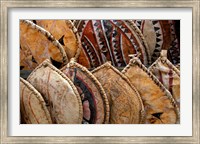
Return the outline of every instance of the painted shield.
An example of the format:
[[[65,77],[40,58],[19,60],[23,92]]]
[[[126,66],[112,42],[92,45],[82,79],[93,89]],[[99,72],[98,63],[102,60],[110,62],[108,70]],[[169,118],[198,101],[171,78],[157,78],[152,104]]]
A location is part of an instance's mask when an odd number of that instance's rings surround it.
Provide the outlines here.
[[[169,49],[168,53],[168,57],[173,64],[178,64],[180,61],[180,45],[179,47],[180,35],[179,33],[180,29],[180,23],[178,26],[179,21],[175,20],[133,20],[134,22],[138,27],[141,31],[144,36],[149,47],[151,57],[151,61],[154,62],[160,55],[161,50],[164,49],[166,50]]]
[[[50,113],[53,123],[62,124],[80,124],[82,121],[83,114],[83,110],[81,100],[77,90],[69,78],[68,78],[59,70],[50,63],[49,60],[45,60],[44,62],[40,64],[37,68],[33,70],[31,74],[29,75],[28,80],[43,96],[45,101],[46,101],[48,109]]]
[[[144,106],[146,115],[145,119],[145,123],[148,124],[172,124],[179,123],[179,110],[174,99],[170,93],[159,81],[140,61],[139,59],[135,57],[135,58],[131,59],[130,63],[126,66],[122,72],[124,74],[128,77],[132,85],[136,86],[135,87],[138,91],[143,101]]]
[[[170,47],[171,48],[169,48],[167,57],[170,61],[171,63],[175,65],[179,65],[180,63],[180,20],[176,20],[176,21],[171,20],[169,21],[171,28],[170,26],[171,34],[172,41]]]
[[[149,56],[148,46],[138,27],[134,23],[130,21],[114,20],[82,20],[80,21],[76,21],[76,26],[80,35],[81,40],[82,44],[82,49],[79,56],[77,61],[82,65],[88,68],[94,68],[101,65],[107,61],[111,61],[112,65],[116,67],[122,67],[126,66],[130,59],[128,54],[135,54],[139,52],[142,54],[141,61],[146,65],[151,64],[150,55]]]
[[[78,34],[77,31],[73,25],[73,23],[69,20],[34,20],[33,22],[38,25],[42,27],[46,30],[50,32],[60,43],[63,47],[69,59],[73,58],[76,54],[79,44],[77,43],[81,40],[78,39],[80,39]]]
[[[52,124],[52,120],[51,119],[50,114],[46,106],[46,104],[43,98],[39,92],[28,82],[25,80],[21,78],[20,79],[20,106],[21,122],[27,124]]]
[[[107,95],[110,107],[110,123],[113,124],[137,124],[142,123],[143,119],[144,112],[144,108],[140,96],[137,91],[130,83],[126,77],[115,68],[108,62],[106,62],[106,63],[97,68],[92,71],[94,75],[99,81],[103,87]]]
[[[99,82],[90,71],[86,70],[88,69],[75,62],[71,61],[71,62],[60,70],[73,82],[76,87],[77,88],[82,100],[83,108],[83,123],[90,124],[97,124],[108,123],[109,119],[109,105],[107,97],[105,92],[103,88]]]
[[[62,46],[50,33],[39,26],[34,24],[33,22],[26,20],[21,20],[20,23],[20,70],[32,70],[35,68],[46,59],[50,59],[54,65],[55,66],[59,68],[64,64],[68,61],[67,60],[66,54],[63,47]]]
[[[160,51],[163,49],[167,49],[170,47],[171,39],[170,25],[168,20],[133,20],[138,27],[141,31],[145,38],[148,44],[150,52],[152,62],[154,62],[160,55]]]
[[[180,108],[180,71],[168,60],[166,56],[167,52],[166,50],[165,52],[165,56],[161,55],[149,68],[149,69],[157,78],[165,87],[172,95],[176,101],[179,108]]]

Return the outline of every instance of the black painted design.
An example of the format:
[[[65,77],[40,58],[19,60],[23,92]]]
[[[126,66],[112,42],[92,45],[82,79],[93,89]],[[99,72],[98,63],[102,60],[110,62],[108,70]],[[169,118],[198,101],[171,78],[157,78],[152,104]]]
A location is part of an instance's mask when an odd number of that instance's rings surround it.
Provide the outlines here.
[[[171,27],[171,32],[174,38],[171,43],[170,48],[168,51],[168,59],[175,65],[180,64],[180,20],[175,20],[170,23]]]
[[[20,70],[23,70],[24,66],[20,66]]]
[[[160,28],[158,27],[154,27],[155,32],[156,31],[160,30]]]
[[[32,57],[32,62],[37,63],[33,56]]]
[[[64,39],[63,41],[64,35],[58,40],[60,43],[61,44],[64,46]]]
[[[81,21],[79,26],[78,27],[78,31],[81,36],[82,47],[85,54],[87,58],[87,61],[89,61],[89,67],[94,68],[98,66],[107,61],[111,61],[112,65],[118,67],[122,67],[127,65],[129,59],[128,54],[136,52],[141,51],[139,45],[135,36],[131,30],[130,29],[129,24],[121,20],[89,20],[86,25],[82,23],[86,21]],[[144,53],[142,49],[142,53],[146,54],[147,53],[146,49],[144,49]],[[143,64],[145,59],[140,59],[142,60]],[[149,57],[147,57],[147,62],[149,59]],[[142,21],[139,22],[142,23]]]
[[[141,29],[142,21],[141,20],[137,20],[137,25],[139,28],[140,29]]]
[[[156,33],[156,36],[159,37],[162,35],[160,33]]]
[[[160,116],[164,113],[161,112],[160,113],[156,113],[152,114],[153,116],[161,120]]]
[[[97,57],[98,57],[96,53],[95,52],[95,48],[86,36],[81,40],[83,41],[82,44],[83,48],[88,56],[88,57],[90,61],[91,67],[97,67],[100,63],[100,62]]]
[[[52,63],[55,67],[60,68],[62,65],[63,64],[55,60],[53,60],[50,56],[50,59]]]
[[[154,62],[156,60],[158,60],[156,59],[160,56],[161,46],[163,44],[159,43],[163,41],[162,38],[162,34],[160,32],[161,28],[158,26],[159,22],[160,21],[154,20],[152,22],[155,32],[156,36],[156,43],[155,48],[152,55],[151,61]]]
[[[159,24],[158,23],[158,21],[152,21],[153,25]]]
[[[91,93],[87,86],[83,81],[81,78],[77,77],[77,70],[78,69],[74,68],[74,74],[75,72],[74,81],[75,86],[79,87],[82,91],[82,94],[80,95],[84,94],[84,98],[82,100],[82,104],[84,101],[88,101],[89,103],[90,115],[90,119],[88,120],[85,118],[82,119],[90,124],[94,124],[96,119],[96,108],[95,106],[92,91]]]
[[[156,38],[156,42],[160,42],[162,40],[160,38]]]
[[[34,24],[37,24],[36,20],[32,20]]]

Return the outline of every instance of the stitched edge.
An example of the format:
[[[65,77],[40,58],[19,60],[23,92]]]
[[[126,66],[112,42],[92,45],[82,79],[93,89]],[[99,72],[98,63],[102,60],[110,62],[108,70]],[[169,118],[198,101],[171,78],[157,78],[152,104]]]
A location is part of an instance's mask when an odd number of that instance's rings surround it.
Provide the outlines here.
[[[180,72],[169,60],[165,57],[160,57],[148,68],[150,71],[153,67],[154,66],[157,64],[158,64],[159,61],[163,63],[163,64],[167,64],[169,68],[170,66],[174,72],[180,77]]]
[[[39,66],[34,69],[28,77],[27,80],[29,80],[33,74],[34,73],[40,68],[44,66],[44,67],[48,67],[47,66],[54,71],[68,82],[75,94],[77,98],[79,105],[79,120],[80,124],[82,122],[83,114],[83,109],[81,99],[79,94],[76,88],[71,80],[63,73],[58,69],[52,65],[48,59],[46,59],[46,60],[42,62]]]
[[[53,43],[53,45],[57,47],[60,51],[63,58],[63,64],[66,64],[68,62],[68,58],[63,47],[62,46],[58,41],[58,40],[55,39],[51,33],[47,31],[43,28],[39,26],[28,20],[22,20],[20,21],[27,25],[34,29],[35,29],[39,32],[43,34],[47,39]]]
[[[43,98],[41,94],[27,81],[20,77],[20,81],[25,87],[26,85],[26,89],[27,87],[32,93],[33,91],[33,93],[39,101],[40,105],[41,103],[42,108],[44,111],[47,119],[50,123],[51,124],[52,124],[52,120],[49,112],[46,106],[46,103]]]
[[[140,118],[139,123],[143,123],[144,122],[145,112],[143,103],[139,93],[136,89],[131,83],[127,77],[116,69],[116,68],[111,65],[111,62],[107,62],[102,65],[98,67],[91,71],[93,73],[94,73],[100,70],[101,69],[106,68],[110,68],[116,73],[124,80],[128,83],[128,84],[135,92],[138,99],[140,103],[141,104],[139,104],[141,108],[140,115],[139,120]]]
[[[76,28],[78,28],[80,24],[81,20],[74,20],[73,23]]]
[[[126,73],[131,66],[135,65],[139,66],[142,70],[148,74],[149,78],[151,78],[156,85],[163,91],[170,100],[175,109],[176,115],[177,115],[177,119],[176,123],[179,123],[180,119],[180,111],[176,103],[176,102],[173,97],[170,93],[162,84],[149,70],[145,67],[137,57],[136,57],[132,59],[131,59],[129,63],[122,71],[123,74]]]
[[[174,65],[180,72],[180,63],[176,65]]]
[[[151,63],[151,57],[148,44],[147,43],[145,38],[144,37],[144,36],[141,31],[136,25],[135,23],[129,20],[125,20],[125,22],[129,24],[132,29],[136,32],[142,42],[143,46],[144,44],[145,51],[147,55],[147,64],[150,65]]]
[[[100,92],[101,95],[103,100],[105,112],[104,123],[106,123],[104,124],[109,123],[110,108],[106,93],[105,92],[102,86],[95,76],[85,67],[73,61],[70,61],[69,63],[62,68],[61,67],[61,71],[65,70],[67,68],[72,68],[76,67],[81,69],[81,71],[85,72],[85,73],[95,84]]]
[[[66,20],[65,22],[70,26],[70,30],[71,28],[74,34],[75,34],[76,40],[76,44],[77,48],[76,52],[74,56],[75,60],[77,61],[77,60],[80,55],[82,47],[80,36],[76,27],[75,28],[75,24],[73,23],[76,23],[71,21],[71,20]]]

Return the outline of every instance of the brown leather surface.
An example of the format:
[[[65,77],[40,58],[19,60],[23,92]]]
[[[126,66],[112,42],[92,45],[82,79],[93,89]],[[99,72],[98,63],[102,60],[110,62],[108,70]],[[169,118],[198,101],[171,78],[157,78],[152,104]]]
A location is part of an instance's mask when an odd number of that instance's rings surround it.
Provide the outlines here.
[[[122,72],[123,73],[128,77],[132,85],[136,86],[135,87],[138,91],[143,101],[143,102],[145,109],[146,114],[145,121],[146,124],[173,124],[177,123],[178,119],[178,114],[177,110],[178,110],[174,105],[174,100],[170,93],[168,91],[166,94],[166,89],[162,89],[165,87],[161,86],[155,76],[150,75],[148,71],[144,66],[141,69],[141,63],[137,58],[136,60],[132,59],[129,64]]]
[[[168,89],[176,101],[180,109],[180,73],[178,69],[174,66],[173,65],[170,61],[165,58],[163,61],[161,57],[148,69],[160,80],[160,82],[166,87],[164,88]]]
[[[68,57],[68,59],[70,59],[75,56],[78,46],[77,42],[79,41],[77,39],[74,32],[73,31],[72,26],[68,21],[70,20],[36,20],[36,24],[44,28],[44,29],[48,31],[62,44],[65,51]]]
[[[96,124],[108,123],[109,119],[109,106],[107,97],[103,88],[99,82],[91,72],[89,71],[84,67],[75,62],[71,62],[60,70],[73,82],[76,87],[77,88],[82,100],[83,106],[83,123]]]
[[[142,116],[141,111],[143,111],[143,105],[141,101],[140,97],[138,93],[135,89],[136,88],[132,87],[128,80],[116,69],[110,64],[107,62],[93,71],[93,73],[97,78],[102,85],[107,95],[109,101],[110,109],[110,123],[113,124],[139,124],[142,120]]]
[[[20,21],[20,64],[21,70],[32,70],[46,59],[51,59],[56,62],[62,64],[64,63],[63,59],[64,55],[60,49],[54,45],[50,39],[41,31],[23,21]]]
[[[81,100],[77,90],[73,84],[62,72],[57,69],[52,65],[51,65],[49,61],[45,61],[37,67],[30,75],[28,78],[28,80],[43,96],[47,104],[48,108],[50,112],[53,123],[62,124],[80,124],[82,121],[83,114],[83,110]]]
[[[46,106],[46,104],[43,98],[39,92],[28,82],[25,80],[21,78],[20,79],[20,108],[21,122],[25,124],[52,124],[52,120],[51,119],[50,114]]]

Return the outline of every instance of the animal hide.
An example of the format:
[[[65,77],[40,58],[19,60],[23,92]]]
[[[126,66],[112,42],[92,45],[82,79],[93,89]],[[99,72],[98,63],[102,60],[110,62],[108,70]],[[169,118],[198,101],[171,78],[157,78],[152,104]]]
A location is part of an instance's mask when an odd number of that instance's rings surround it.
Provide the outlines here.
[[[106,62],[106,63],[95,69],[92,72],[102,85],[105,91],[109,101],[110,109],[110,123],[113,124],[138,124],[142,122],[143,120],[144,109],[141,98],[137,91],[130,83],[126,77],[122,74],[108,62]]]
[[[83,114],[83,110],[81,101],[80,96],[76,88],[73,84],[70,79],[65,76],[62,72],[55,67],[47,60],[44,61],[44,62],[40,64],[37,68],[32,71],[27,80],[42,94],[50,112],[53,123],[62,124],[80,124],[82,121]]]
[[[46,106],[46,104],[43,98],[39,92],[28,82],[25,80],[21,78],[20,79],[20,107],[21,121],[26,124],[52,124],[52,120],[51,119],[50,114]]]

